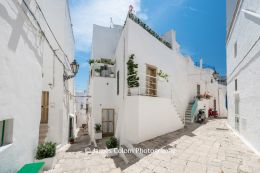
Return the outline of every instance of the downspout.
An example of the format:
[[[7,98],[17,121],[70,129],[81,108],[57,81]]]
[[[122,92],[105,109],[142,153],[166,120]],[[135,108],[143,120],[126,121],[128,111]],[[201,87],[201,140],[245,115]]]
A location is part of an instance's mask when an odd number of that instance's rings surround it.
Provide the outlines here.
[[[1,145],[0,146],[3,146],[4,142],[4,138],[5,128],[5,120],[3,120],[2,132]]]

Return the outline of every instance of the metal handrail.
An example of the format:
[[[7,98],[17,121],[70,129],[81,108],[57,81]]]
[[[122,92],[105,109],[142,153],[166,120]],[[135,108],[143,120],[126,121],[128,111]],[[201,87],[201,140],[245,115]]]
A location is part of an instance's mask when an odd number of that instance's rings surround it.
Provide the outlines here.
[[[192,106],[191,115],[191,119],[193,122],[197,108],[198,104],[198,99],[196,98]]]
[[[138,88],[138,93],[131,93],[131,95],[138,95],[155,96],[163,96],[159,94],[157,94],[161,92],[160,87],[162,83],[168,83],[168,82],[163,80],[158,76],[153,76],[145,74],[142,74],[138,81],[134,80],[131,80],[127,82],[131,84],[139,83],[139,86],[133,88]],[[128,77],[135,76],[137,75],[135,74],[131,74],[133,75],[128,75]],[[169,99],[170,97],[170,86],[169,88]],[[127,87],[130,89],[132,88]],[[170,85],[169,83],[168,85]]]

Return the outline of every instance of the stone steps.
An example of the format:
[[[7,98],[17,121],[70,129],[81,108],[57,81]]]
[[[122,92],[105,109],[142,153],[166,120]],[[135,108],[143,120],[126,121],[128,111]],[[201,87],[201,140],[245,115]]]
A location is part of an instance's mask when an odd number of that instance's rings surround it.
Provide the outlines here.
[[[185,123],[191,123],[191,114],[193,103],[189,103],[189,104],[186,110],[185,115]]]
[[[39,139],[38,143],[41,144],[43,144],[44,143],[47,136],[48,130],[48,124],[44,124],[42,123],[40,124],[39,133]]]

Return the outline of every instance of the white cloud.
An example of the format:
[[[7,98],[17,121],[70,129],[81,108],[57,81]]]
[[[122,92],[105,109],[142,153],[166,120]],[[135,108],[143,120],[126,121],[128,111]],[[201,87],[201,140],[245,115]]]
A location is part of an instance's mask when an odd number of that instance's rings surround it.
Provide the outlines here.
[[[114,24],[118,24],[123,25],[125,18],[126,20],[126,15],[128,11],[129,5],[134,5],[134,11],[144,20],[148,19],[147,15],[141,10],[141,0],[71,0],[70,4],[73,27],[76,43],[76,50],[80,51],[89,52],[92,39],[92,34],[93,24],[96,24],[104,26],[110,26],[110,18],[112,17]]]
[[[190,6],[189,5],[188,9],[194,12],[199,12],[199,10]]]

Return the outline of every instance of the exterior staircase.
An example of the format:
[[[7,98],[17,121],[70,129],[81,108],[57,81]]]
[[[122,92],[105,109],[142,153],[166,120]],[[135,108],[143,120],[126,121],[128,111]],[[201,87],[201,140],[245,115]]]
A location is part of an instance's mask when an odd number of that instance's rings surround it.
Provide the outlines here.
[[[39,144],[43,144],[45,141],[46,136],[47,138],[48,128],[48,124],[46,123],[42,123],[40,124],[39,135]]]
[[[192,112],[192,107],[194,102],[190,102],[192,103],[189,103],[185,113],[185,123],[191,123],[192,121],[191,122],[192,118],[191,116]]]

